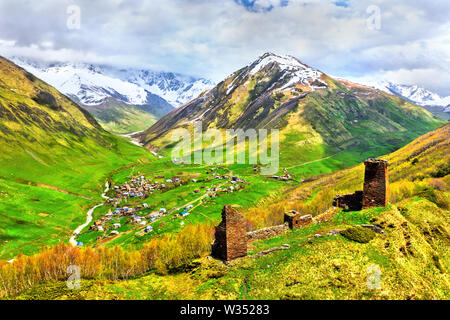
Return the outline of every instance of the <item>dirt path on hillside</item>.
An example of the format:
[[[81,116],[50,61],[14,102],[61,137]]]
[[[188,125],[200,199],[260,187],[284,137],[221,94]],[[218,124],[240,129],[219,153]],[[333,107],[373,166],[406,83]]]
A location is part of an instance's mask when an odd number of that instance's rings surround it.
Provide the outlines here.
[[[26,149],[24,149],[31,157],[40,163],[48,167],[49,167],[49,165],[37,156],[30,151]]]
[[[62,193],[71,195],[79,197],[88,200],[93,200],[93,199],[84,195],[70,191],[57,187],[37,182],[30,181],[23,179],[18,179],[13,182],[15,182],[21,184],[25,184],[27,185],[40,187],[53,190],[53,191],[57,191]]]
[[[287,169],[291,169],[297,167],[302,166],[313,163],[328,159],[333,157],[341,153],[342,151],[339,152],[334,154],[330,156],[324,158],[318,159],[312,161],[306,162],[301,164],[288,167],[285,168]]]

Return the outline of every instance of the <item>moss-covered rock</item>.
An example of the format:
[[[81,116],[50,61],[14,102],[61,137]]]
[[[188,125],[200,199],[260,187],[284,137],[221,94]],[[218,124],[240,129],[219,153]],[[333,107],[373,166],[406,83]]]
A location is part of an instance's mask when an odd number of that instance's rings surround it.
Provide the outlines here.
[[[371,241],[376,235],[376,234],[373,230],[365,228],[358,226],[354,227],[352,227],[347,229],[342,232],[341,231],[341,235],[350,240],[351,240],[362,243],[367,243]]]

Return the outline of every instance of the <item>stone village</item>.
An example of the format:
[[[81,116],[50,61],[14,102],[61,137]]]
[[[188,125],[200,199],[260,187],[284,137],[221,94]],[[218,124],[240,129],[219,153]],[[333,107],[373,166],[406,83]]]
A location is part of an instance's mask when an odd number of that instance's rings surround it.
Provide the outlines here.
[[[167,179],[163,176],[157,176],[152,179],[148,178],[143,175],[132,176],[129,180],[120,185],[115,185],[109,194],[111,196],[105,201],[112,206],[105,215],[95,220],[93,224],[90,226],[89,231],[98,231],[103,233],[97,236],[97,241],[119,235],[122,225],[119,221],[125,217],[127,222],[135,226],[140,230],[138,234],[142,235],[153,231],[152,224],[162,218],[179,211],[172,219],[179,217],[186,217],[194,207],[193,203],[184,206],[167,209],[163,207],[159,208],[153,208],[148,203],[144,203],[132,206],[127,204],[128,201],[136,199],[145,200],[153,193],[157,191],[165,192],[187,184],[200,185],[191,192],[199,195],[198,200],[205,201],[204,198],[211,199],[218,197],[222,194],[236,192],[245,188],[247,182],[238,177],[227,174],[219,174],[217,168],[213,168],[205,172],[210,178],[206,181],[180,175],[171,177]],[[201,183],[215,181],[220,185],[207,187]],[[78,246],[82,246],[83,242],[78,242]]]

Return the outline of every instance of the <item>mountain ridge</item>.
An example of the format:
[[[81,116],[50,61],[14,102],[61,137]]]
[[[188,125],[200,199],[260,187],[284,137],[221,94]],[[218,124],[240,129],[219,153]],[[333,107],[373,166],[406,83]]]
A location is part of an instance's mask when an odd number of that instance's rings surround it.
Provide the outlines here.
[[[318,70],[313,68],[290,56],[265,53],[253,62],[238,70],[222,81],[215,87],[179,108],[170,112],[139,136],[141,142],[152,148],[168,138],[170,131],[178,127],[191,127],[194,121],[202,120],[205,128],[230,129],[243,128],[279,128],[285,138],[293,128],[300,140],[313,141],[318,139],[334,146],[355,139],[365,143],[372,143],[358,132],[367,127],[379,140],[381,132],[394,131],[401,135],[410,130],[418,130],[417,135],[427,132],[418,127],[440,122],[426,111],[400,98],[372,88],[333,78]],[[415,129],[412,123],[418,121]],[[436,127],[431,125],[430,130]]]

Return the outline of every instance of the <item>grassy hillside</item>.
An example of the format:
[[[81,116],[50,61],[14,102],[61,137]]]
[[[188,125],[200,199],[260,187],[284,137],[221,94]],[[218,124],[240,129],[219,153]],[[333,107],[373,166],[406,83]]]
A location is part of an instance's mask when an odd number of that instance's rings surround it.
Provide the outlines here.
[[[375,208],[354,212],[337,211],[328,221],[292,231],[282,236],[253,243],[249,254],[255,257],[242,259],[227,267],[215,260],[199,259],[189,272],[177,272],[164,277],[156,274],[139,279],[106,285],[107,289],[102,295],[127,299],[139,298],[200,299],[449,299],[450,285],[450,255],[448,249],[450,242],[450,159],[450,125],[446,125],[415,140],[403,148],[385,157],[390,163],[390,204],[385,208]],[[316,215],[330,206],[334,194],[362,189],[363,164],[352,168],[327,175],[306,183],[286,194],[278,200],[245,212],[246,218],[256,224],[262,219],[265,225],[281,223],[284,210],[293,209]],[[382,227],[385,235],[373,234],[374,239],[366,243],[360,243],[340,235],[332,236],[327,234],[333,230],[344,230],[358,224],[374,224]],[[258,253],[288,243],[291,248],[258,257]],[[376,290],[366,284],[380,270],[380,287]]]
[[[154,263],[148,275],[128,280],[105,280],[105,276],[92,276],[82,280],[82,290],[75,292],[67,290],[64,282],[47,282],[36,286],[19,295],[14,299],[33,299],[45,297],[54,299],[277,299],[449,299],[450,285],[449,271],[450,265],[450,227],[448,223],[450,212],[450,165],[448,157],[450,150],[450,125],[446,125],[421,137],[405,147],[384,157],[390,161],[390,204],[385,208],[373,208],[355,212],[335,210],[316,218],[324,221],[271,239],[254,242],[249,246],[249,257],[237,260],[228,265],[216,260],[208,258],[209,248],[197,246],[193,240],[187,241],[187,233],[181,233],[181,237],[166,237],[157,246],[151,245],[127,256],[119,252],[109,256],[119,263],[121,272],[128,270],[125,262],[140,253],[148,262],[159,256],[169,268]],[[362,188],[363,164],[351,168],[316,178],[252,209],[242,211],[247,220],[256,225],[262,220],[261,226],[280,223],[285,210],[294,209],[317,216],[330,207],[332,198],[337,193],[351,191]],[[202,252],[199,259],[185,258],[174,260],[177,243],[191,244]],[[361,224],[371,224],[381,227],[384,234],[378,234],[366,229],[363,233],[364,237],[357,236],[353,228]],[[329,231],[350,229],[345,234],[331,235]],[[183,249],[178,253],[181,257],[193,249]],[[205,229],[196,233],[201,240],[205,235]],[[280,249],[268,253],[273,248]],[[84,249],[85,254],[93,254]]]
[[[53,244],[67,239],[74,227],[84,221],[87,207],[101,199],[99,195],[107,178],[111,172],[121,167],[135,163],[139,159],[145,160],[150,155],[141,148],[136,147],[125,140],[104,131],[93,117],[69,99],[47,84],[5,59],[0,58],[0,143],[2,152],[0,156],[0,242],[0,256],[5,258],[13,256],[20,251],[27,253],[36,252],[43,244]]]

